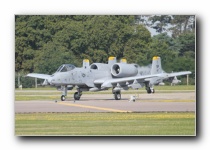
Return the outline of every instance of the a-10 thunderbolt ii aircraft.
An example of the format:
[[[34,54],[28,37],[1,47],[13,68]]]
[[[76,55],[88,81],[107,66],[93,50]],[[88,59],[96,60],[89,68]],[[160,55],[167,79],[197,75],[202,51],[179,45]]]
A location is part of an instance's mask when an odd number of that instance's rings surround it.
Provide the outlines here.
[[[67,90],[71,90],[75,87],[77,91],[74,94],[74,99],[79,100],[81,96],[83,91],[99,91],[106,90],[112,87],[112,92],[116,100],[121,100],[121,90],[127,90],[130,88],[136,89],[141,88],[145,86],[147,93],[154,93],[155,91],[153,87],[155,85],[163,82],[163,80],[168,79],[174,80],[178,76],[190,74],[192,73],[189,71],[185,71],[179,72],[167,73],[162,70],[161,63],[161,58],[157,56],[153,57],[153,58],[151,67],[141,67],[136,64],[128,64],[126,59],[122,59],[118,64],[115,57],[109,57],[107,64],[103,63],[94,63],[90,65],[88,59],[83,59],[83,65],[80,69],[71,64],[64,64],[59,67],[55,73],[51,75],[32,73],[28,74],[27,77],[33,77],[43,79],[45,79],[42,85],[49,85],[57,87],[57,89],[62,91],[61,100],[64,101],[67,95]]]

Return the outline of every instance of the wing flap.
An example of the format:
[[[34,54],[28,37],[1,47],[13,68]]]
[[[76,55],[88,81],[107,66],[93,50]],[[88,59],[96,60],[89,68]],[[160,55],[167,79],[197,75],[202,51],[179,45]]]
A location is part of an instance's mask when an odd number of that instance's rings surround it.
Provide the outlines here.
[[[130,82],[128,83],[135,81],[133,80],[138,80],[136,81],[141,82],[150,81],[150,79],[155,77],[159,77],[163,79],[169,78],[171,77],[184,75],[191,74],[191,72],[189,71],[184,71],[182,72],[166,73],[155,74],[151,75],[146,75],[142,76],[142,75],[131,77],[120,78],[104,79],[99,79],[94,81],[94,84],[101,84],[101,88],[103,89],[104,88],[109,88],[114,86],[112,85],[118,84],[122,84],[128,82]]]
[[[101,86],[103,88],[108,88],[112,87],[113,84],[130,82],[136,80],[143,80],[154,77],[158,77],[160,75],[158,74],[154,75],[137,76],[132,77],[118,78],[108,79],[103,82]],[[99,83],[99,80],[96,80],[97,83]],[[94,82],[95,84],[95,81]]]

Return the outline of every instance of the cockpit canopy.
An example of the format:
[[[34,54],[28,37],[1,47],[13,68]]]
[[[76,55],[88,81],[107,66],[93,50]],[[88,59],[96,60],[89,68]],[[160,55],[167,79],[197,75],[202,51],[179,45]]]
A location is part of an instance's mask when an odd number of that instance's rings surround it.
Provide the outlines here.
[[[65,72],[73,70],[75,67],[74,65],[70,64],[64,64],[62,65],[58,68],[56,72]]]

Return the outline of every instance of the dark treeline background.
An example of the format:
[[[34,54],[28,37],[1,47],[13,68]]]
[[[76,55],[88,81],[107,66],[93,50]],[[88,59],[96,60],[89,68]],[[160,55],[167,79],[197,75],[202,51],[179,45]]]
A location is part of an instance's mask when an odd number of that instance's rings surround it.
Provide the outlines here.
[[[190,76],[190,84],[195,84],[195,16],[185,15],[137,15],[133,16],[129,15],[122,16],[122,15],[53,15],[15,15],[15,70],[16,74],[22,76],[30,72],[49,74],[54,73],[61,64],[70,63],[80,67],[83,59],[89,59],[90,63],[95,62],[107,63],[109,56],[114,56],[118,59],[122,58],[126,58],[129,63],[136,63],[141,66],[151,64],[152,58],[154,56],[160,56],[162,61],[162,67],[167,72],[186,71],[190,71],[194,72]],[[159,34],[152,36],[148,29],[148,27],[152,28]],[[21,82],[27,82],[23,80],[21,77]],[[16,88],[17,86],[17,77],[16,79]],[[30,87],[29,85],[25,85],[25,87]]]

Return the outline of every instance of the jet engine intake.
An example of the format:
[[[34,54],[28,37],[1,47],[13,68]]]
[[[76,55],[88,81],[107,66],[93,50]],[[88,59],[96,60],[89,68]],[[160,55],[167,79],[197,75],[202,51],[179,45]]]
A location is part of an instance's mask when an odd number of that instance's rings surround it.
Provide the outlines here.
[[[90,69],[99,70],[109,69],[108,68],[108,64],[98,63],[94,63],[90,65]]]
[[[117,63],[115,64],[111,67],[111,74],[115,77],[119,77],[117,78],[124,77],[128,77],[137,75],[138,71],[137,66],[138,65],[132,64]]]

